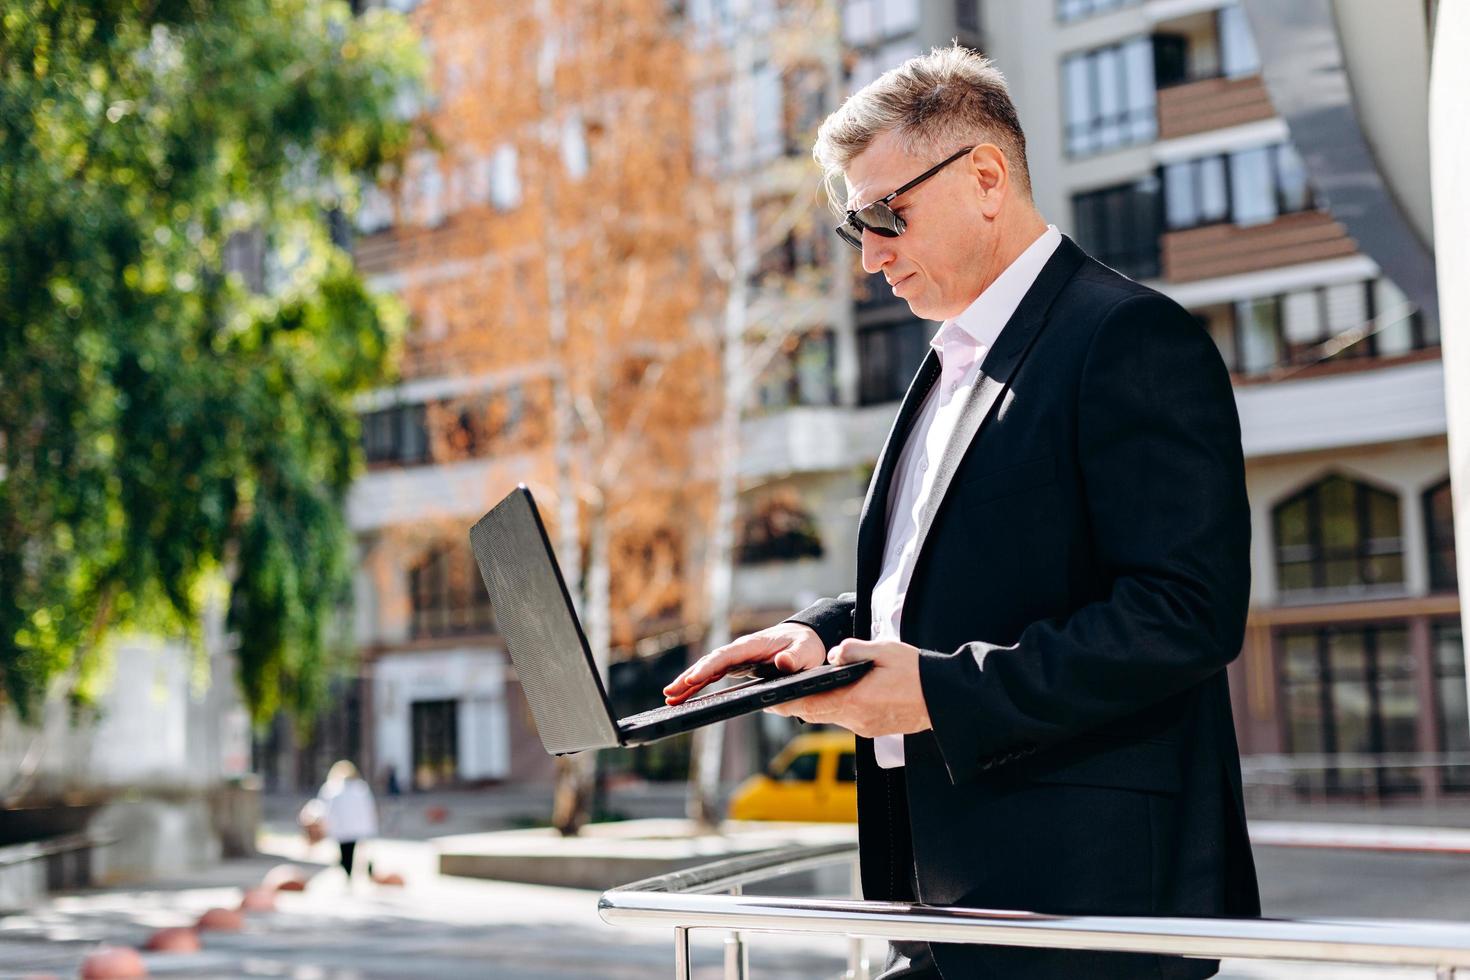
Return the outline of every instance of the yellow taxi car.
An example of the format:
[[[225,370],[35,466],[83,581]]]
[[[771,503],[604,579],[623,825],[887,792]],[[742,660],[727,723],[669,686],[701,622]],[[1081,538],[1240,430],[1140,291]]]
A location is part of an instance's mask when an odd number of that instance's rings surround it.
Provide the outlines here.
[[[765,774],[754,775],[740,784],[731,799],[728,813],[729,819],[835,822],[853,822],[857,819],[854,735],[845,731],[823,731],[799,735],[790,741],[774,759]]]

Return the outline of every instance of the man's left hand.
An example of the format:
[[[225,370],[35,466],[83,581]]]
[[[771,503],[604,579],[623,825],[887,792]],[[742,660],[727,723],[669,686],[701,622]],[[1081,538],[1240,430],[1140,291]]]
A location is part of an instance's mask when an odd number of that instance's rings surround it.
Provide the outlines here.
[[[836,724],[864,737],[921,732],[932,727],[920,684],[918,648],[902,642],[847,639],[828,652],[828,662],[837,666],[870,659],[875,664],[860,680],[839,688],[773,706],[764,710],[778,714],[797,717],[809,723]]]

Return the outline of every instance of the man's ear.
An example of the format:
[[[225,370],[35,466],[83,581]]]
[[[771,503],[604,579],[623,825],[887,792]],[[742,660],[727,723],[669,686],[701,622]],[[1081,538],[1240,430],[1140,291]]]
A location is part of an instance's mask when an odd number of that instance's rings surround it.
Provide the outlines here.
[[[1009,167],[1007,159],[999,147],[992,143],[983,143],[976,146],[968,157],[976,184],[982,212],[989,219],[997,216],[1008,194],[1009,186]]]

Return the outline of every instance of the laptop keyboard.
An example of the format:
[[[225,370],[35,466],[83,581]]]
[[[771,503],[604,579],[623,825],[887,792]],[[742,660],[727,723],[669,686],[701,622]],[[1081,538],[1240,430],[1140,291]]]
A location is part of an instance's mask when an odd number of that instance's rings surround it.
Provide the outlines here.
[[[634,726],[657,722],[695,708],[718,704],[749,693],[751,684],[746,683],[712,693],[678,705],[665,705],[619,719],[619,725]]]

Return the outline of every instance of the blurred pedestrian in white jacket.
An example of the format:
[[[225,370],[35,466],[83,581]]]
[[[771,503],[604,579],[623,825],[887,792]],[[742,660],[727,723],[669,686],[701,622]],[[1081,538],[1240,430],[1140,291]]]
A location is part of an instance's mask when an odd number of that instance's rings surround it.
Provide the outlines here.
[[[340,863],[350,880],[352,874],[355,848],[359,841],[378,835],[378,822],[376,802],[370,788],[352,761],[340,760],[331,767],[317,797],[323,806],[326,835],[338,842],[340,850]]]

